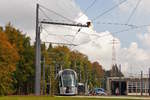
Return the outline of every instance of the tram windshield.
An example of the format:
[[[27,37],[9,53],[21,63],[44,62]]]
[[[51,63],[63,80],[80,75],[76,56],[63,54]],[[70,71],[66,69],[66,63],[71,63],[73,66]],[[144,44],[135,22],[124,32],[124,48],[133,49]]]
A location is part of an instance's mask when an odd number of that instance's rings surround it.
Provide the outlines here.
[[[62,78],[64,87],[71,86],[75,86],[76,84],[75,74],[71,71],[64,71],[62,74]]]

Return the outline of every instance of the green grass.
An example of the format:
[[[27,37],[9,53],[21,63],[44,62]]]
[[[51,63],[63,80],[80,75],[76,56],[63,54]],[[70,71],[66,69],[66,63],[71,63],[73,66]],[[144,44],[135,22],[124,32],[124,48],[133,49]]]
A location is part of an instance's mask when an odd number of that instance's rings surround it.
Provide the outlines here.
[[[105,99],[103,98],[86,98],[72,97],[57,97],[43,96],[3,96],[5,97],[0,97],[0,100],[131,100],[129,99],[115,99],[117,98],[112,99],[108,98],[110,99],[106,98]]]

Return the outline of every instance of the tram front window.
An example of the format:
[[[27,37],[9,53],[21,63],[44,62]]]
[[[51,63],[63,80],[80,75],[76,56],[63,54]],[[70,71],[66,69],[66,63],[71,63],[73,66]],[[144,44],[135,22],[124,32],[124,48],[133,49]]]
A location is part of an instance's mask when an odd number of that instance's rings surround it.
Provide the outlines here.
[[[76,85],[75,82],[76,84],[75,76],[73,72],[69,72],[67,71],[63,73],[62,76],[63,83],[64,87],[69,87],[67,86],[71,87],[69,86],[75,86]]]

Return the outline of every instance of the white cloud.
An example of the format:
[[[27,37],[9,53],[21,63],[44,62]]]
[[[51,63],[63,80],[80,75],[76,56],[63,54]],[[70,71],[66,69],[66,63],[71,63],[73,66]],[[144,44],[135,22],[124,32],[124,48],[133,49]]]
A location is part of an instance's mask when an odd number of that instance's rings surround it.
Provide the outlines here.
[[[144,34],[137,34],[137,36],[143,44],[145,46],[148,48],[150,48],[150,27],[148,27],[148,32]]]
[[[130,48],[122,48],[121,52],[120,52],[124,58],[122,59],[129,61],[127,60],[131,60],[131,64],[133,61],[134,64],[138,63],[136,64],[141,63],[142,65],[142,62],[148,61],[150,58],[148,55],[148,52],[143,49],[139,48],[137,43],[136,42],[132,42],[134,43],[130,43],[132,44],[128,47]]]
[[[92,29],[84,29],[84,27],[82,31],[90,34],[89,37],[84,37],[85,34],[83,34],[82,41],[87,40],[87,42],[82,45],[76,47],[75,49],[76,49],[83,53],[87,55],[91,61],[97,61],[101,63],[105,69],[109,69],[111,68],[112,58],[112,46],[111,42],[113,38],[113,37],[109,31],[98,33]],[[138,45],[136,42],[132,42],[128,48],[122,48],[121,45],[120,40],[116,38],[118,40],[119,44],[116,45],[116,49],[117,61],[118,64],[122,64],[122,69],[124,73],[129,75],[128,71],[129,72],[131,72],[131,64],[133,68],[133,74],[138,73],[142,70],[145,72],[147,72],[148,67],[146,67],[150,65],[149,61],[150,59],[150,57],[148,56],[150,53],[143,49],[138,47]],[[82,21],[86,21],[89,19],[86,17],[82,17]],[[80,41],[80,36],[79,36],[77,40],[78,41]],[[91,39],[87,39],[88,38],[89,38]],[[93,35],[94,33],[94,37]],[[89,40],[89,43],[88,41]]]

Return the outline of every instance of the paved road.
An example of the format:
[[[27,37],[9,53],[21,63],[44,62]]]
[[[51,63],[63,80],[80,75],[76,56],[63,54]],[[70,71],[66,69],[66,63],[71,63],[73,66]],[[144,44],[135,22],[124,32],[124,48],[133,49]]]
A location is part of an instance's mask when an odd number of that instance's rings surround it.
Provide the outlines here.
[[[150,100],[150,97],[137,97],[123,96],[71,96],[71,97],[84,98],[113,98],[124,99],[128,99],[139,100],[137,99],[144,100]]]

